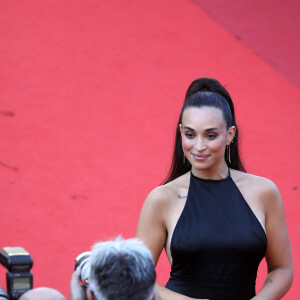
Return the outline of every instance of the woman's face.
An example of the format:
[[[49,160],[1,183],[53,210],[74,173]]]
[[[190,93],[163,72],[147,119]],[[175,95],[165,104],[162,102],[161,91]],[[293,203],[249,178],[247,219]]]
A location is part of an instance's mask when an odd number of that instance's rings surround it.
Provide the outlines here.
[[[231,127],[227,130],[225,121],[221,110],[217,108],[204,106],[205,107],[197,108],[191,107],[184,110],[182,117],[182,123],[180,124],[180,128],[182,139],[182,146],[184,154],[191,164],[194,171],[200,170],[221,171],[226,167],[226,163],[224,157],[226,146],[230,144],[234,137],[235,133],[235,126]]]

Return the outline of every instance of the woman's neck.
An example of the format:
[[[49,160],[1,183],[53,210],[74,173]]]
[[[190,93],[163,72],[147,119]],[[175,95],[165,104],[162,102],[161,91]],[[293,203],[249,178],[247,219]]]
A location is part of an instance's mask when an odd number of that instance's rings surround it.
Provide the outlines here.
[[[218,168],[200,169],[196,169],[192,167],[191,171],[194,176],[204,179],[208,179],[217,180],[226,178],[229,174],[229,168],[225,162],[223,166]]]

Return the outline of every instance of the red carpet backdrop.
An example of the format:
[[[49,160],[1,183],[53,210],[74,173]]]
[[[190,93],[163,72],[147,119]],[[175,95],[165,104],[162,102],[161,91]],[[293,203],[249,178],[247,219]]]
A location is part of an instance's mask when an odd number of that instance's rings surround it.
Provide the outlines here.
[[[196,78],[205,76],[214,77],[227,86],[235,102],[242,143],[242,154],[248,172],[272,179],[278,186],[283,197],[295,264],[295,278],[293,287],[283,299],[294,300],[300,293],[299,282],[300,250],[299,237],[299,178],[300,119],[299,60],[299,1],[289,1],[284,4],[284,18],[278,6],[280,1],[274,1],[274,9],[255,0],[244,11],[234,0],[226,1],[226,12],[219,1],[165,0],[122,1],[118,0],[91,1],[25,0],[8,1],[0,0],[0,191],[1,195],[0,220],[0,248],[7,246],[22,246],[30,252],[34,260],[34,286],[48,286],[58,289],[67,296],[73,260],[78,254],[89,249],[94,242],[122,234],[125,238],[134,236],[140,209],[147,194],[162,181],[169,167],[175,125],[187,86]],[[164,256],[157,269],[159,282],[165,283],[168,278],[169,266]],[[261,265],[258,280],[258,288],[262,285],[266,272],[265,264]],[[0,285],[5,287],[5,269],[0,267]],[[242,10],[246,18],[234,18]],[[279,25],[269,27],[274,17]],[[259,16],[257,22],[248,16]]]

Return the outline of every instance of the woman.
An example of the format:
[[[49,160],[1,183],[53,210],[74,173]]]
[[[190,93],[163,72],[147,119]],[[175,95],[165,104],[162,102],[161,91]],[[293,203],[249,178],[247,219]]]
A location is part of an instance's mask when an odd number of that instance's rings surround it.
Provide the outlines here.
[[[238,131],[236,123],[233,104],[229,94],[218,81],[208,78],[201,78],[194,81],[188,89],[176,130],[175,146],[172,165],[164,184],[153,190],[148,196],[141,211],[136,236],[144,241],[151,251],[156,264],[164,246],[172,267],[170,279],[165,287],[158,285],[159,292],[162,300],[207,299],[216,300],[280,299],[287,291],[291,285],[293,276],[293,264],[281,197],[275,185],[268,179],[247,174],[244,169],[238,152]],[[268,267],[268,275],[264,285],[256,296],[255,283],[258,265],[265,256]]]

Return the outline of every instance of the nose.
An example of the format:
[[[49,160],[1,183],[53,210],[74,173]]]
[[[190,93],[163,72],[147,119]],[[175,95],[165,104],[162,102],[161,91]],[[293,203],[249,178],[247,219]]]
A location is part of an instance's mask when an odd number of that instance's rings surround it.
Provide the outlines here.
[[[199,136],[196,140],[196,142],[194,146],[195,148],[195,150],[199,151],[203,151],[206,147],[206,146],[202,138],[200,137]]]

